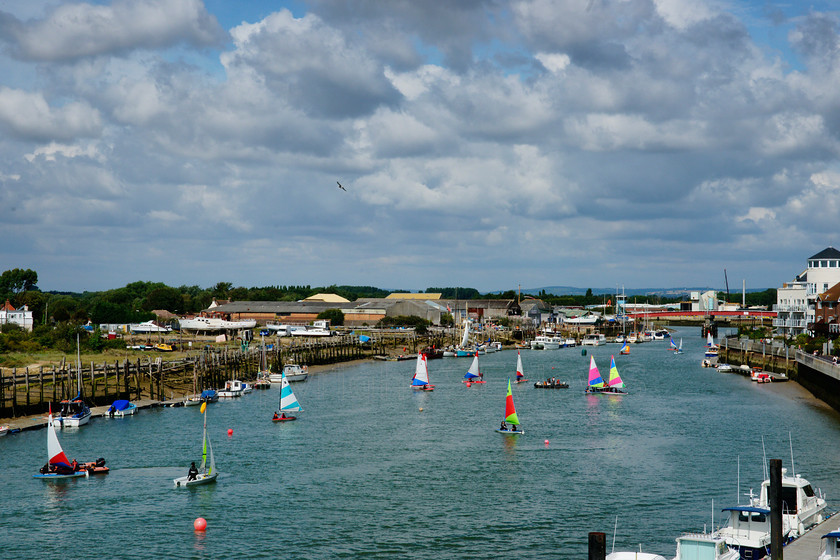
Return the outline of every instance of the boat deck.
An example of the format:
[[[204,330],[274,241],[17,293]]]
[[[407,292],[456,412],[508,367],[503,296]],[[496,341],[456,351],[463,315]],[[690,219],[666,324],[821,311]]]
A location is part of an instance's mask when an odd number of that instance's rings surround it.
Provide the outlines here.
[[[788,545],[784,547],[783,552],[785,560],[814,560],[819,556],[822,545],[822,536],[838,528],[838,523],[840,523],[840,517],[834,515],[808,531],[803,535]]]
[[[41,429],[47,426],[47,414],[22,417],[8,420],[8,424],[10,428],[10,433],[26,430]],[[137,409],[141,409],[162,406],[166,404],[160,401],[148,399],[142,399],[137,401],[131,401],[136,405]],[[91,407],[91,418],[102,417],[107,416],[107,411],[110,405],[105,406]]]

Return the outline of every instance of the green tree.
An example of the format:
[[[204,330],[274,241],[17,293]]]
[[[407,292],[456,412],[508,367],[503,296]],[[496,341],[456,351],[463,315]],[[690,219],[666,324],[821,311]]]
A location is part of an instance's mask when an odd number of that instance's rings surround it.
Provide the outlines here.
[[[344,326],[344,316],[343,312],[339,309],[327,309],[317,315],[317,319],[328,319],[331,326]]]
[[[166,310],[175,313],[182,313],[184,301],[179,290],[164,286],[152,290],[146,295],[143,308],[147,311],[158,310]]]
[[[24,269],[14,268],[16,269],[7,270],[0,274],[0,294],[18,294],[18,293],[31,290],[35,288],[38,280],[37,273],[30,269]]]

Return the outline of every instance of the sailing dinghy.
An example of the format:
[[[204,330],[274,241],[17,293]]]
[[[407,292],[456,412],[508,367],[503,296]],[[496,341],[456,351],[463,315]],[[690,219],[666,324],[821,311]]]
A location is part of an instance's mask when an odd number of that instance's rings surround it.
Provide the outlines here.
[[[479,365],[478,350],[475,350],[474,358],[467,372],[464,377],[465,378],[464,382],[469,386],[474,383],[486,383],[483,379],[483,374],[481,373]]]
[[[302,411],[300,404],[294,394],[290,384],[284,373],[281,373],[281,391],[279,407],[281,411],[275,413],[271,421],[278,422],[283,422],[296,420],[295,416],[286,415],[286,412],[298,412]]]
[[[518,350],[517,355],[516,380],[514,381],[517,383],[528,381],[525,377],[520,353]]]
[[[622,355],[626,355],[630,354],[630,348],[629,348],[627,340],[625,340],[621,349],[620,350],[620,354]]]
[[[590,359],[589,379],[588,386],[585,392],[588,394],[622,395],[627,393],[621,389],[626,387],[618,372],[615,363],[614,356],[611,356],[611,361],[609,381],[605,383],[598,370],[592,355]]]
[[[511,388],[511,382],[509,378],[505,403],[505,415],[500,428],[495,429],[497,432],[505,434],[514,434],[519,435],[524,434],[524,430],[521,428],[521,424],[518,417],[513,400]],[[508,422],[510,426],[507,425]]]
[[[203,428],[202,460],[197,473],[194,478],[189,475],[174,479],[175,487],[194,486],[210,483],[215,481],[218,474],[217,472],[211,443],[207,433],[206,413],[207,403],[205,402],[200,405],[200,413],[204,415]],[[209,466],[208,463],[208,454],[209,456]]]
[[[430,384],[428,372],[427,358],[425,354],[421,353],[418,353],[415,370],[411,385],[414,390],[430,391],[434,391],[434,385]]]
[[[48,440],[48,463],[42,468],[40,473],[32,476],[38,478],[46,480],[57,480],[87,476],[88,474],[87,470],[76,471],[74,466],[68,459],[63,450],[57,437],[52,413],[50,408],[48,420],[47,432]]]

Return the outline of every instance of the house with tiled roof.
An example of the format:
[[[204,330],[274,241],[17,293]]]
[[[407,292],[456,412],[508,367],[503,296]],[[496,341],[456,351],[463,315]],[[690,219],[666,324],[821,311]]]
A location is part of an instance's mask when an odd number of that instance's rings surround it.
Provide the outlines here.
[[[820,295],[828,293],[832,287],[840,282],[840,251],[832,247],[828,247],[807,259],[808,266],[804,271],[795,277],[794,281],[784,283],[782,287],[777,290],[777,302],[774,309],[778,314],[772,323],[779,333],[788,336],[795,336],[809,331],[813,332],[817,322],[817,305]]]
[[[828,335],[833,338],[840,334],[840,282],[817,296],[815,308],[815,318],[810,328],[815,335]]]
[[[2,307],[0,307],[0,326],[7,324],[15,324],[28,331],[32,331],[34,324],[33,315],[25,304],[20,310],[11,305],[10,301],[6,300]]]

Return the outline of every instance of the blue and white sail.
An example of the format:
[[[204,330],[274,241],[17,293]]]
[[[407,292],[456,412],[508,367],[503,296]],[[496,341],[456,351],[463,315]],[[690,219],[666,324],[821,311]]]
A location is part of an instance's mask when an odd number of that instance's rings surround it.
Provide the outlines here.
[[[429,381],[427,361],[426,355],[422,353],[418,353],[415,371],[415,373],[412,379],[412,386],[417,387],[429,386]]]
[[[282,374],[281,383],[280,410],[293,412],[302,411],[302,409],[292,390],[289,382],[284,374]]]

